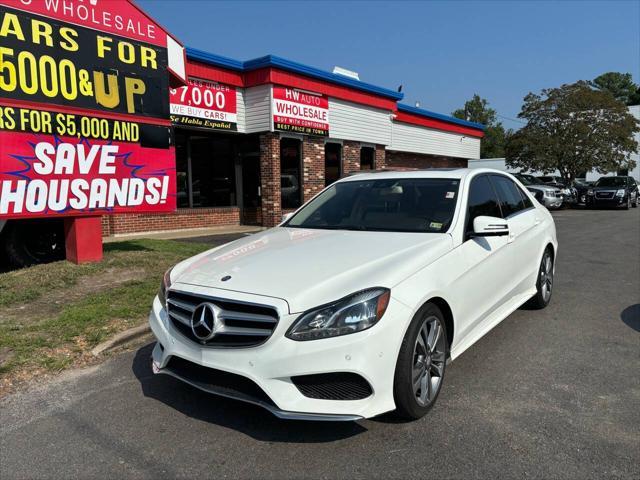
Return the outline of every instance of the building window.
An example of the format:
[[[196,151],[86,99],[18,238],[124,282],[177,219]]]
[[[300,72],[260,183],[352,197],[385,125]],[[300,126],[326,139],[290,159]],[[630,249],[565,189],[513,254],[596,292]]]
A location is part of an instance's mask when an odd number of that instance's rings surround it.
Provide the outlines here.
[[[300,140],[289,138],[282,138],[280,142],[281,191],[281,204],[283,209],[290,209],[297,208],[302,204],[301,187],[301,144]]]
[[[234,158],[234,145],[231,137],[201,134],[190,134],[185,132],[176,134],[176,150],[177,204],[179,208],[196,208],[237,206]]]
[[[375,170],[375,149],[371,147],[362,147],[360,150],[360,166],[361,170]]]
[[[342,145],[337,143],[325,143],[325,186],[332,184],[340,178],[341,172]]]

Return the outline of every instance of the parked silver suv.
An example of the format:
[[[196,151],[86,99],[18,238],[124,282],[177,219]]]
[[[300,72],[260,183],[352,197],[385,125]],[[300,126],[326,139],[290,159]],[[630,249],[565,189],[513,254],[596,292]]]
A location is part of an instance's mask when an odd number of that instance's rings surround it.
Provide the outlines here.
[[[557,209],[563,206],[563,195],[561,189],[550,185],[542,184],[535,176],[524,174],[516,174],[515,176],[527,189],[533,193],[539,202],[549,209]]]

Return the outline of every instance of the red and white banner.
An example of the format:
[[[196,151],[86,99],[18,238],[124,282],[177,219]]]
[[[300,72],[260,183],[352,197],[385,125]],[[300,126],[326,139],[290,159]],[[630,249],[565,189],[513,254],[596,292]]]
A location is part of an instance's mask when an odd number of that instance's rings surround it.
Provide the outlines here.
[[[273,86],[272,95],[273,130],[285,131],[310,135],[329,136],[329,112],[328,97],[324,95],[301,90],[278,86]]]
[[[189,78],[188,85],[170,90],[170,109],[172,124],[179,126],[187,126],[211,129],[232,130],[237,130],[237,106],[236,87],[199,79]]]
[[[100,0],[2,0],[3,4],[12,8],[24,10],[50,18],[90,28],[115,35],[121,36],[162,47],[167,47],[167,34],[144,12],[134,4],[128,1]]]
[[[169,91],[169,49],[173,49],[177,59],[183,62],[182,47],[130,0],[0,0],[0,219],[58,215],[79,215],[112,213],[173,211],[176,207],[175,153],[170,144]]]
[[[49,215],[65,215],[171,211],[176,209],[176,195],[175,160],[173,148],[162,150],[144,147],[139,143],[83,139],[67,136],[45,135],[23,132],[1,132],[0,156],[3,160],[0,175],[0,217],[22,218]]]

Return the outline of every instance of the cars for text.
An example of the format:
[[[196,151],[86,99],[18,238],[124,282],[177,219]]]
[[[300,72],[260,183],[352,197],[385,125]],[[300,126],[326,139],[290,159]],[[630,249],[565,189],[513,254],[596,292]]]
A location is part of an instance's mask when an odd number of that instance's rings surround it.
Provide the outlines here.
[[[492,170],[442,170],[366,173],[345,178],[329,186],[279,226],[208,251],[186,260],[166,272],[149,318],[157,342],[152,353],[153,371],[177,378],[204,391],[260,405],[281,418],[315,420],[358,420],[394,410],[408,419],[420,418],[434,405],[444,381],[447,365],[523,304],[544,308],[551,299],[558,243],[552,216],[515,177]]]

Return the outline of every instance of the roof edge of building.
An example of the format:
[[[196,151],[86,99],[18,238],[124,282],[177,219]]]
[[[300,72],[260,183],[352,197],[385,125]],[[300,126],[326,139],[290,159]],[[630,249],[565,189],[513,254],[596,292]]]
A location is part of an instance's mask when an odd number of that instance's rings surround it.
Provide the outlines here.
[[[475,129],[484,131],[487,127],[485,125],[460,119],[450,116],[438,113],[404,104],[398,103],[398,110],[402,112],[409,113],[427,118],[430,118]]]
[[[187,58],[207,64],[242,72],[247,72],[263,68],[277,68],[332,83],[352,88],[383,97],[398,101],[405,97],[402,93],[336,74],[273,55],[268,55],[245,61],[240,61],[214,54],[190,47],[186,47]]]

